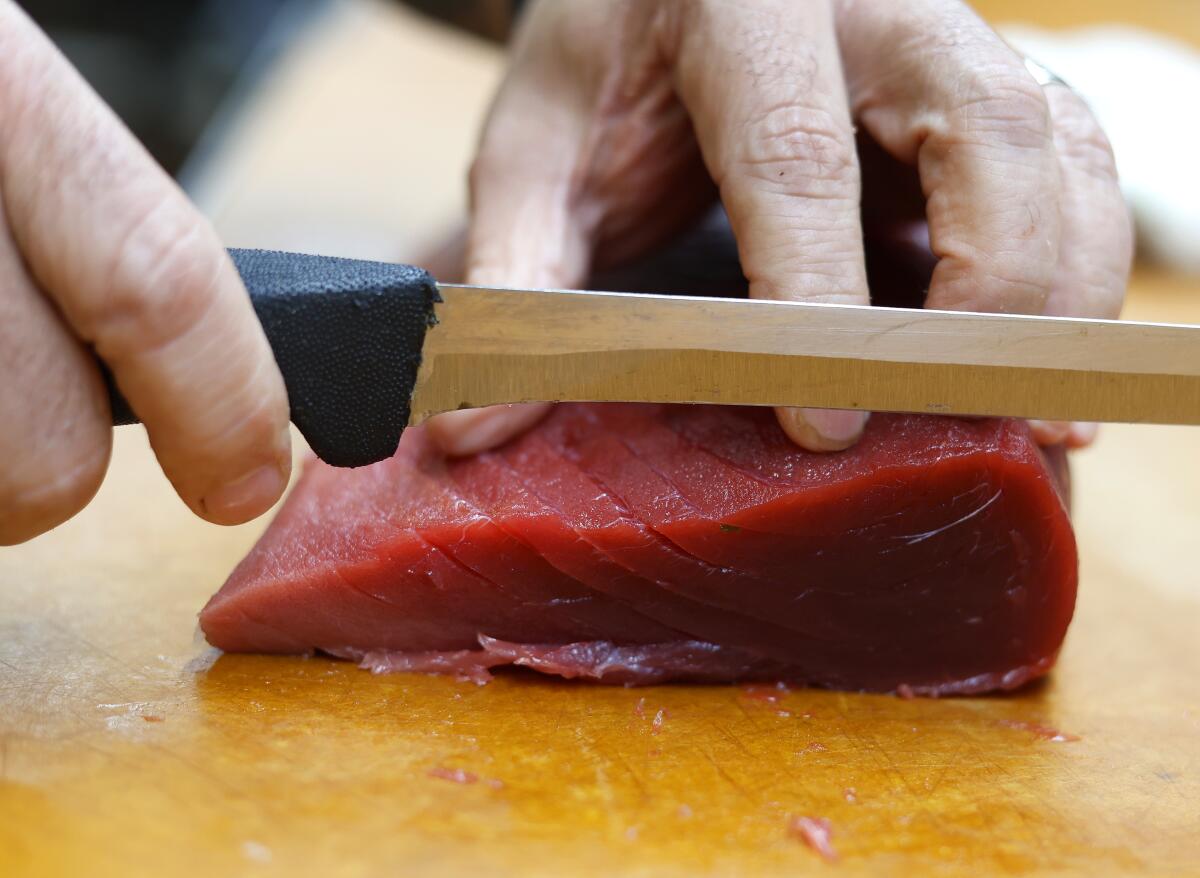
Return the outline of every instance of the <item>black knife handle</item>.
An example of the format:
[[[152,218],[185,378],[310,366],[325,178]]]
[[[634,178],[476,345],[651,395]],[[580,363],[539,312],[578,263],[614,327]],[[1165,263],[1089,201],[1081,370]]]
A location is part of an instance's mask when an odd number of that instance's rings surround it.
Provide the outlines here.
[[[291,418],[319,458],[335,466],[361,466],[392,456],[407,422],[426,330],[435,322],[434,303],[440,301],[435,280],[424,270],[413,266],[273,251],[230,249],[230,255],[241,276],[283,376],[289,397]],[[121,395],[107,370],[103,369],[110,393],[114,425],[137,423],[138,418]]]

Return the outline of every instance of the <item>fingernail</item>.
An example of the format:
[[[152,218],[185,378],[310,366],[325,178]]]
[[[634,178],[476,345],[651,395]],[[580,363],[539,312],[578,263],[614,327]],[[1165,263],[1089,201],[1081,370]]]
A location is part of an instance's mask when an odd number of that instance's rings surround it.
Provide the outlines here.
[[[220,523],[241,523],[260,513],[275,502],[285,486],[286,476],[278,464],[267,464],[229,482],[211,492],[203,499],[202,504],[209,518]]]
[[[429,430],[432,437],[445,454],[454,457],[471,455],[496,447],[536,423],[546,411],[547,405],[539,403],[496,406],[442,413],[429,420]]]
[[[444,454],[451,456],[461,456],[468,453],[467,449],[474,445],[474,429],[482,409],[465,409],[441,413],[427,420],[424,425],[430,436]]]
[[[1068,422],[1058,421],[1030,420],[1029,425],[1039,445],[1056,445],[1066,440],[1070,433],[1071,426]]]
[[[856,410],[812,409],[794,410],[794,422],[799,435],[793,434],[793,439],[798,438],[804,446],[812,450],[823,451],[842,450],[852,445],[862,434],[870,413]]]
[[[1094,442],[1099,432],[1099,424],[1092,422],[1077,422],[1072,425],[1068,439],[1068,443],[1070,447],[1077,448],[1086,447]]]

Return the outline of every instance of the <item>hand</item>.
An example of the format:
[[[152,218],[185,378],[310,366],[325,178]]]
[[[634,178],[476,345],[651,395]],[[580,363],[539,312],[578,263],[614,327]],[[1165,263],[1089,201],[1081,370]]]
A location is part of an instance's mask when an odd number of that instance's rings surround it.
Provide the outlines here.
[[[959,0],[878,3],[849,0],[592,0],[533,2],[517,34],[510,69],[490,114],[471,174],[472,205],[466,281],[477,284],[579,287],[595,264],[632,258],[672,236],[712,200],[714,183],[728,213],[751,297],[856,304],[868,302],[860,202],[862,178],[854,141],[856,123],[893,158],[915,169],[936,263],[926,301],[930,308],[1103,317],[1119,314],[1131,257],[1131,232],[1108,143],[1081,99],[1062,86],[1040,87],[1014,52]],[[448,452],[463,455],[500,442],[537,420],[545,406],[517,406],[446,414],[432,420],[429,429]],[[792,440],[811,450],[838,450],[855,442],[865,423],[865,413],[783,409],[778,420]],[[1061,438],[1065,425],[1035,425],[1043,439]],[[886,202],[891,181],[885,180],[867,199]]]
[[[282,493],[291,466],[286,390],[239,278],[213,231],[180,191],[11,0],[0,1],[0,229],[0,545],[20,542],[55,526],[86,505],[101,483],[111,451],[111,413],[94,357],[102,357],[145,426],[160,463],[181,497],[198,514],[216,523],[238,523],[265,511]]]

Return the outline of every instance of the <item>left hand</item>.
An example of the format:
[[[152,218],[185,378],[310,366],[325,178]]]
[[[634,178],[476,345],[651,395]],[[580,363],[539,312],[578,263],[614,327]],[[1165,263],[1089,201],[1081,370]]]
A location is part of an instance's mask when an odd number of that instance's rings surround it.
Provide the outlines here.
[[[488,119],[471,175],[472,203],[466,281],[483,285],[578,287],[597,263],[623,261],[645,252],[677,233],[719,194],[731,221],[751,297],[864,304],[868,301],[855,122],[894,159],[914,168],[936,263],[925,304],[940,309],[1114,317],[1119,313],[1131,257],[1131,231],[1107,141],[1085,104],[1065,86],[1039,87],[1017,54],[960,0],[871,3],[848,0],[587,0],[534,0],[519,30],[509,71]],[[532,405],[447,413],[430,421],[430,433],[451,454],[467,454],[500,443],[538,420],[546,406]],[[843,449],[858,439],[865,414],[781,408],[779,422],[795,443],[813,450]],[[866,195],[863,213],[893,197],[905,181],[890,178]],[[1043,442],[1068,437],[1067,425],[1035,424]]]

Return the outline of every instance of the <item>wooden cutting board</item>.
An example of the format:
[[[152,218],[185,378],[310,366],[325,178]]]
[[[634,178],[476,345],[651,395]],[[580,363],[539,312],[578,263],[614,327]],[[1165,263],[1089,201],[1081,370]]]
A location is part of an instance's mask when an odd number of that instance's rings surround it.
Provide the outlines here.
[[[223,530],[192,519],[170,493],[136,427],[121,431],[110,476],[92,507],[60,530],[22,547],[0,550],[0,875],[456,875],[716,875],[1040,873],[1200,875],[1200,578],[1194,558],[1200,526],[1198,432],[1187,428],[1111,428],[1076,463],[1076,504],[1083,568],[1078,614],[1058,669],[1048,682],[1005,697],[932,701],[814,691],[766,693],[733,687],[598,688],[512,673],[484,687],[425,676],[378,677],[326,659],[218,656],[195,636],[195,613],[253,541],[262,524]],[[1135,291],[1133,316],[1200,321],[1200,306],[1184,286],[1147,279]],[[788,828],[796,815],[828,819],[839,861],[827,864]]]

